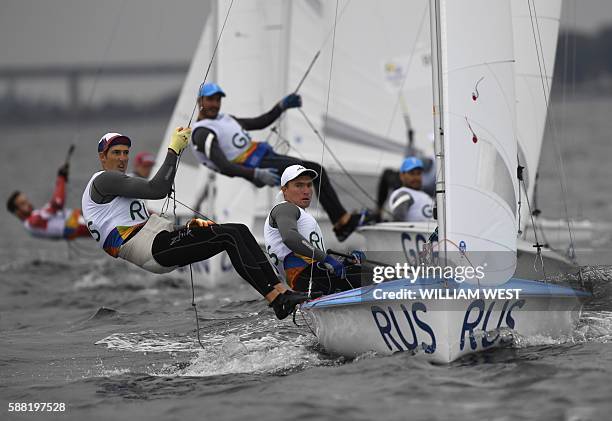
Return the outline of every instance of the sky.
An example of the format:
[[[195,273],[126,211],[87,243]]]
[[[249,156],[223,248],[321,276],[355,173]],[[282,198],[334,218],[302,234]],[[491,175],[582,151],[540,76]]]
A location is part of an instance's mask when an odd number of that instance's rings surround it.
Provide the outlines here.
[[[23,65],[34,66],[97,63],[188,63],[197,45],[209,8],[207,0],[1,0],[0,5],[0,67]],[[122,80],[114,78],[93,78],[81,82],[82,95],[87,103],[96,103],[116,97],[124,97],[127,87],[136,100],[159,97],[160,93],[177,91],[183,82],[175,76]],[[30,81],[17,83],[17,94],[35,99],[55,99],[68,102],[68,93],[65,80],[50,80]],[[0,97],[7,90],[7,84],[0,80]]]
[[[209,9],[209,0],[1,0],[0,5],[0,66],[99,63],[188,62],[196,46]],[[606,25],[612,25],[612,0],[565,0],[563,4],[562,25],[591,33]],[[48,82],[34,82],[18,85],[18,93],[37,96],[41,98],[54,95],[67,96],[64,82],[55,82],[55,86],[50,87]],[[107,97],[121,94],[123,87],[121,82],[105,79],[100,81],[94,92],[105,92]],[[181,84],[171,78],[158,80],[154,92],[177,90]],[[142,81],[142,89],[134,89],[135,95],[146,96],[152,81]],[[6,88],[6,84],[0,80],[0,96]],[[101,100],[103,96],[98,94],[96,99]]]
[[[36,64],[78,62],[98,62],[102,57],[114,61],[160,61],[187,60],[194,49],[205,19],[209,1],[202,0],[1,0],[0,5],[0,65],[17,64]],[[575,27],[582,31],[593,32],[607,24],[612,24],[612,2],[607,0],[564,0],[562,22],[567,26]]]

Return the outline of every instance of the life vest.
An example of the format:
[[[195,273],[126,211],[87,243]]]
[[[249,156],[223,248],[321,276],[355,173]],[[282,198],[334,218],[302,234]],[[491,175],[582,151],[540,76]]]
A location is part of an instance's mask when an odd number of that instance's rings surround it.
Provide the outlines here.
[[[199,121],[192,125],[192,133],[196,132],[197,128],[204,127],[215,133],[220,147],[228,161],[246,166],[252,168],[258,167],[258,165],[271,148],[266,142],[256,142],[252,140],[249,134],[234,118],[227,114],[219,113],[215,119],[204,119]],[[207,138],[205,145],[205,153],[198,150],[195,144],[191,142],[192,149],[197,159],[206,166],[218,172],[218,167],[210,159],[210,144]]]
[[[92,236],[101,247],[111,256],[117,257],[121,246],[128,238],[136,233],[147,221],[149,217],[144,201],[134,198],[130,198],[117,196],[111,202],[102,204],[95,203],[91,198],[90,193],[91,186],[95,178],[105,171],[101,171],[94,174],[88,183],[82,197],[82,213],[88,228]]]
[[[392,212],[398,206],[408,200],[412,200],[413,204],[409,207],[401,219],[401,221],[411,222],[428,221],[432,219],[433,213],[433,201],[431,197],[424,192],[419,190],[415,190],[407,187],[401,187],[392,192],[389,201],[389,206]]]
[[[292,287],[295,280],[302,270],[312,264],[314,261],[311,256],[306,256],[295,253],[285,245],[278,229],[270,226],[270,211],[264,225],[264,239],[267,253],[271,261],[278,272],[288,283]],[[300,211],[300,216],[297,221],[297,228],[299,233],[305,238],[315,247],[322,251],[326,250],[321,229],[314,217],[302,208],[298,207]]]

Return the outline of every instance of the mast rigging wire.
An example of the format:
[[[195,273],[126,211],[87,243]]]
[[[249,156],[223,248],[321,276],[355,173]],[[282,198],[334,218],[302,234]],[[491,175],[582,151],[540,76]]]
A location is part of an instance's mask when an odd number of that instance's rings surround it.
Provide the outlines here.
[[[336,0],[334,20],[331,53],[331,57],[329,71],[327,91],[326,106],[324,118],[327,121],[329,109],[329,105],[331,86],[332,74],[334,58],[336,30],[337,24],[339,0]],[[308,297],[311,298],[312,296],[313,274],[314,266],[312,263],[310,266],[310,276],[308,290]],[[326,143],[325,141],[325,137],[322,138],[323,147],[321,150],[321,156],[319,164],[322,171]],[[321,180],[318,187],[317,197],[320,197],[320,193],[322,184]],[[318,216],[319,210],[320,201],[317,201],[317,206],[315,212]],[[314,261],[314,249],[311,257]],[[306,116],[303,111],[299,109],[302,115]]]
[[[547,76],[542,44],[542,42],[537,14],[533,0],[527,0],[529,9],[532,32],[536,46],[536,51],[544,100],[550,116],[553,142],[559,163],[560,175],[559,179],[561,187],[566,219],[570,242],[567,254],[575,262],[575,249],[573,232],[572,231],[567,200],[567,183],[563,158],[560,148],[557,141],[558,136],[555,119],[549,105],[550,104],[547,92],[550,92],[550,87]]]

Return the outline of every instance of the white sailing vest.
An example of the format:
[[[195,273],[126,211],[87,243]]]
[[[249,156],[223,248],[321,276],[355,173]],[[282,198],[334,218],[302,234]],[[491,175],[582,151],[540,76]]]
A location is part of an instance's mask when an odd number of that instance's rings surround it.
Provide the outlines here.
[[[270,225],[270,212],[266,219],[264,226],[264,239],[266,248],[266,252],[274,266],[282,277],[287,281],[287,271],[296,268],[301,268],[310,264],[313,260],[308,256],[302,256],[294,253],[287,247],[283,241],[279,230]],[[300,216],[297,221],[297,228],[299,233],[315,247],[324,252],[326,249],[324,244],[322,232],[315,218],[306,211],[298,206],[300,212]],[[286,259],[286,257],[291,254],[295,259]]]
[[[241,163],[248,158],[258,144],[253,142],[247,131],[243,129],[240,125],[234,118],[227,114],[219,113],[216,119],[204,119],[199,121],[192,125],[192,132],[195,132],[198,127],[204,127],[209,129],[215,133],[220,147],[228,161],[236,163]],[[199,161],[206,166],[218,172],[217,166],[209,159],[210,153],[210,144],[207,138],[205,146],[206,153],[199,152],[196,146],[192,141],[191,144],[194,154]]]
[[[427,221],[431,220],[433,215],[433,200],[429,195],[422,191],[413,189],[406,187],[401,187],[392,192],[389,201],[389,206],[392,212],[398,206],[411,198],[413,199],[413,204],[411,205],[403,216],[402,221],[410,222]]]
[[[90,189],[94,179],[105,171],[99,171],[93,175],[87,185],[82,197],[82,213],[88,228],[92,236],[100,246],[109,254],[114,257],[119,256],[119,250],[125,239],[148,220],[149,216],[144,201],[139,199],[122,197],[115,197],[111,202],[103,204],[95,203],[91,198],[90,193]]]

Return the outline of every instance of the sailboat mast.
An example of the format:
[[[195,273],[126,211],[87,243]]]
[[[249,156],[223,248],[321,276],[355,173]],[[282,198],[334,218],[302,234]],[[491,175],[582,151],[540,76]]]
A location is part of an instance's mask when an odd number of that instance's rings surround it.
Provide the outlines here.
[[[446,261],[447,246],[445,241],[446,237],[446,216],[445,193],[445,172],[444,139],[443,102],[441,57],[440,0],[430,0],[431,55],[432,69],[433,105],[434,129],[434,146],[436,170],[436,181],[435,198],[437,211],[438,233],[439,242],[442,239],[442,247],[440,250],[443,254],[443,260]]]

